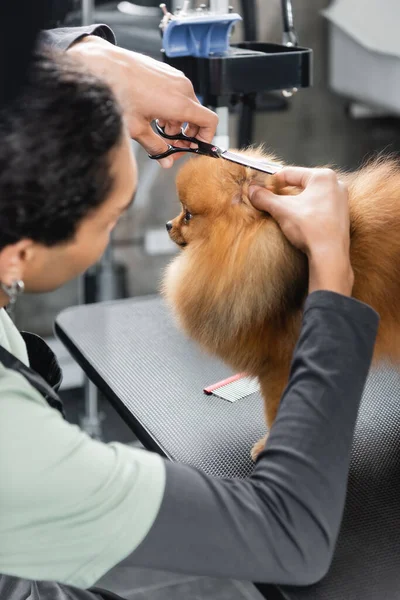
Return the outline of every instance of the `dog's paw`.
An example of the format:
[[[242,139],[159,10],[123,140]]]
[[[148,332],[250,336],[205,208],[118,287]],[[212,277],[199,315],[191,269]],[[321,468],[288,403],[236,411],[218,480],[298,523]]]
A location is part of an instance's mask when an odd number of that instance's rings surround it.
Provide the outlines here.
[[[251,457],[254,462],[255,462],[260,452],[264,449],[268,435],[267,433],[265,436],[253,445],[251,452]]]

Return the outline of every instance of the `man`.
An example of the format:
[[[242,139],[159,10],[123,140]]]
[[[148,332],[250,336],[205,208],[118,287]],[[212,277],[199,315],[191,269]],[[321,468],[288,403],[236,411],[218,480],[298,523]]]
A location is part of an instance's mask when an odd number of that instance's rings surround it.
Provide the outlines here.
[[[378,320],[372,309],[350,298],[354,278],[349,260],[349,221],[347,193],[331,171],[286,168],[278,175],[285,184],[303,187],[303,193],[295,198],[286,197],[284,202],[263,190],[253,190],[253,204],[273,215],[292,244],[304,251],[309,259],[309,297],[306,303],[303,327],[293,359],[291,376],[265,450],[261,453],[253,476],[244,481],[214,479],[185,465],[168,463],[148,452],[95,442],[61,419],[60,414],[46,403],[35,375],[29,372],[23,340],[1,312],[2,334],[12,362],[8,367],[1,358],[0,429],[0,481],[0,540],[0,597],[16,599],[63,598],[86,600],[107,596],[104,592],[84,590],[117,563],[294,585],[308,585],[322,578],[330,565],[343,511],[351,443],[357,411],[372,355]],[[31,291],[44,291],[65,282],[99,257],[109,234],[133,193],[136,177],[127,136],[107,87],[78,73],[71,90],[60,72],[47,67],[36,75],[29,94],[4,126],[3,165],[0,179],[2,202],[0,206],[0,274],[2,307],[12,293],[14,279],[25,279]],[[124,105],[127,88],[120,73],[133,73],[130,55],[110,50],[108,43],[90,39],[91,35],[105,30],[97,28],[75,31],[72,38],[56,42],[78,54],[88,69],[101,71]],[[183,92],[182,118],[167,110],[159,115],[173,126],[194,114],[191,127],[207,138],[214,127],[199,114],[196,102]],[[147,129],[150,117],[163,107],[148,108],[138,99],[138,108],[128,119],[129,129],[150,146],[156,142]],[[74,102],[96,125],[75,123],[70,112]],[[97,153],[80,175],[82,150],[87,147]],[[73,193],[64,183],[85,184],[91,193]],[[51,108],[56,94],[57,106],[67,105],[69,118]],[[29,157],[28,143],[37,144],[40,156]],[[165,76],[150,65],[152,83]],[[104,132],[99,143],[92,144],[97,130]],[[39,140],[42,125],[50,134]],[[140,62],[139,72],[146,76],[146,66]],[[117,84],[110,63],[119,74]],[[14,434],[23,425],[23,434]]]

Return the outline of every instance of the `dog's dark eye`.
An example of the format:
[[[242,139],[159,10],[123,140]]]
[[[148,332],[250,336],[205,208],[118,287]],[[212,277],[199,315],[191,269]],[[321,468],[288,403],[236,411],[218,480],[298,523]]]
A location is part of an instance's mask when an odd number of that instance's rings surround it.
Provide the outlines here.
[[[186,224],[191,220],[192,216],[192,214],[187,210],[186,209],[184,216],[184,221]]]

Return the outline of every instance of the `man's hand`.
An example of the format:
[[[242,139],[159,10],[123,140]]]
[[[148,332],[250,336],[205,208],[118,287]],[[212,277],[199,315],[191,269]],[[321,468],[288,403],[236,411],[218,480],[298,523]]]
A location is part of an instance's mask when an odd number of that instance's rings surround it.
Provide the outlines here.
[[[123,110],[124,116],[132,138],[136,140],[151,154],[159,154],[167,149],[167,142],[153,132],[150,123],[156,118],[160,119],[161,124],[166,126],[167,133],[177,133],[185,122],[189,124],[187,133],[209,143],[214,136],[218,120],[217,115],[200,104],[195,95],[191,82],[179,71],[166,64],[137,53],[119,48],[96,36],[88,36],[72,46],[68,51],[82,61],[91,72],[104,80],[112,89]],[[177,155],[160,160],[163,167],[171,167]]]
[[[268,212],[278,223],[284,234],[292,244],[308,255],[309,265],[309,292],[319,289],[326,289],[347,295],[351,294],[354,278],[349,258],[350,242],[350,226],[348,196],[346,187],[330,169],[310,169],[290,167],[284,169],[275,176],[281,186],[294,186],[304,189],[298,196],[279,196],[264,188],[257,186],[251,186],[249,191],[251,201],[256,208]]]

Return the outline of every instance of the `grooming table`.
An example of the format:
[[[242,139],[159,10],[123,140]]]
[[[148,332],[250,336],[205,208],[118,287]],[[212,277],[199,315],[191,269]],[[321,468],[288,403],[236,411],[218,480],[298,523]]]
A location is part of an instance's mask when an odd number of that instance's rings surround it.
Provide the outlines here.
[[[82,368],[114,406],[145,447],[160,453],[172,460],[188,463],[214,476],[245,477],[251,473],[250,447],[264,433],[262,400],[258,392],[233,403],[203,393],[203,387],[231,376],[233,372],[217,360],[204,354],[178,331],[166,307],[157,296],[68,308],[56,320],[56,333]],[[290,600],[394,600],[400,597],[400,373],[385,366],[370,375],[359,416],[354,443],[346,510],[334,561],[328,576],[318,585],[301,589],[258,586],[268,599],[283,598]]]

